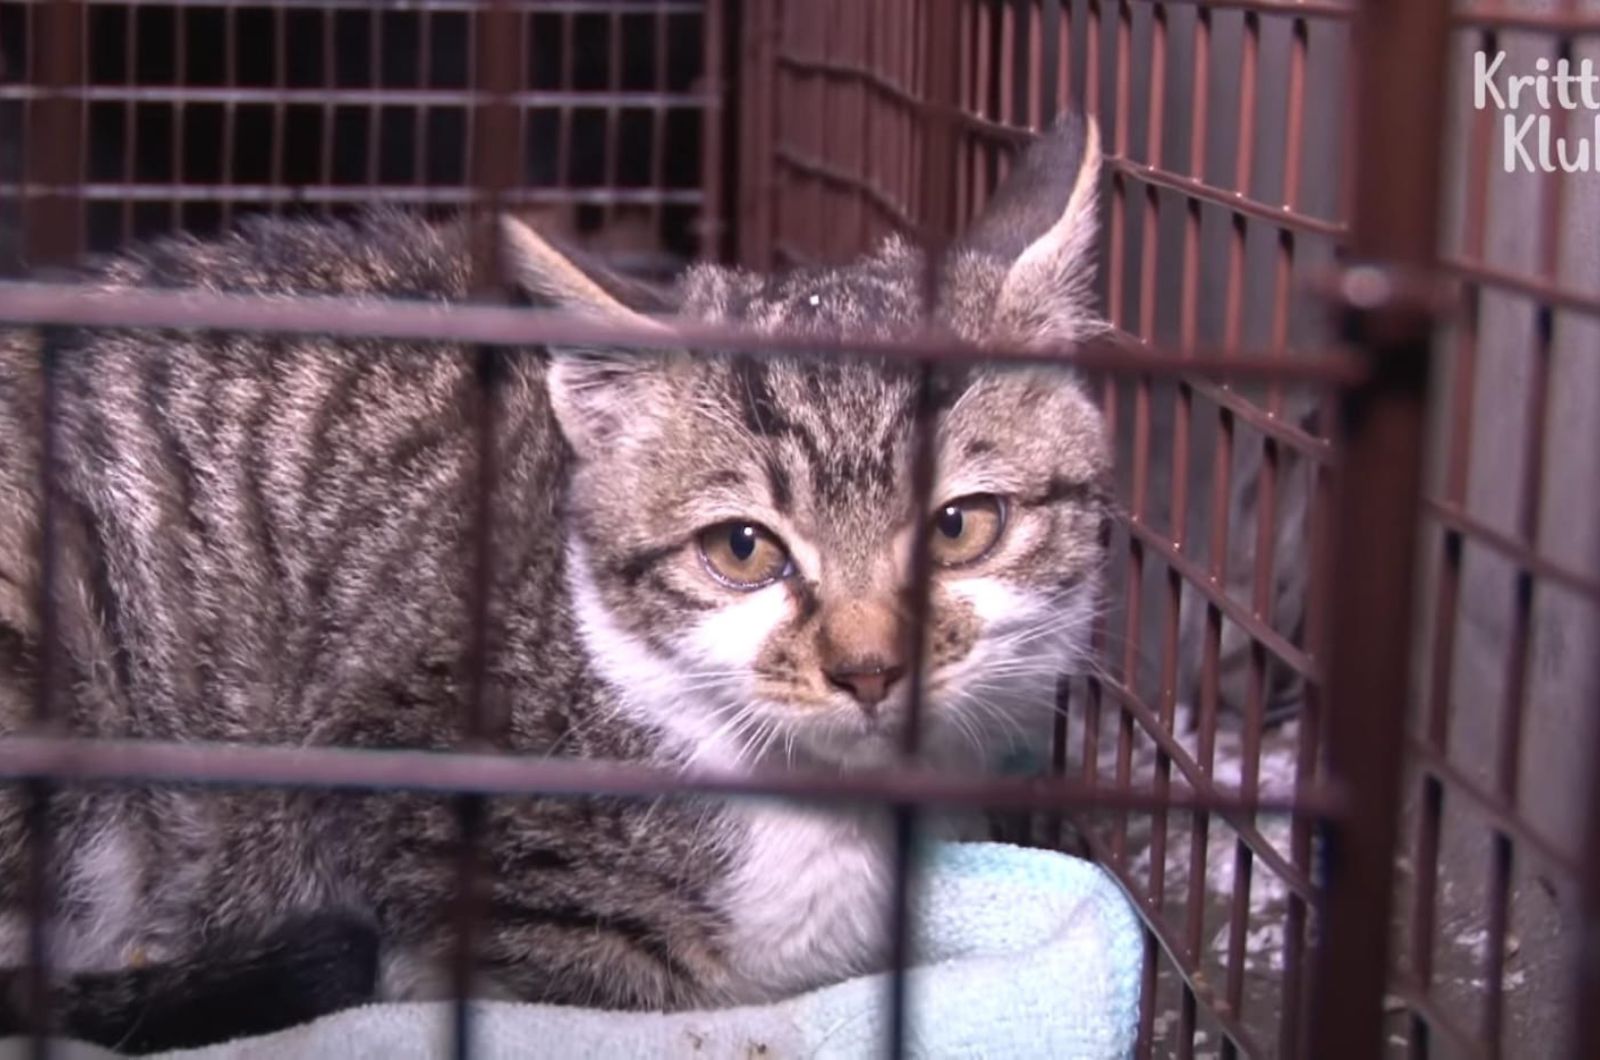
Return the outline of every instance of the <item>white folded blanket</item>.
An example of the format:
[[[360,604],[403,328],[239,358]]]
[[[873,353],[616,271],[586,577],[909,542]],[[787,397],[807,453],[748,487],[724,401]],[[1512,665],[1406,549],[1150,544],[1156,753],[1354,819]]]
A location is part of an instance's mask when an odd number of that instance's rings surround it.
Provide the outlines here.
[[[909,978],[909,1056],[930,1058],[978,1057],[1051,1060],[1122,1058],[1131,1053],[1136,1027],[1143,953],[1139,920],[1113,879],[1094,865],[1056,853],[985,843],[932,845],[922,863],[915,910],[918,965]],[[474,1055],[487,1060],[516,1057],[589,1058],[686,1057],[708,1060],[788,1060],[792,1058],[876,1058],[883,1055],[888,1020],[889,976],[874,974],[776,1003],[715,1011],[667,1014],[623,1013],[544,1005],[491,1002],[474,1004]],[[209,1048],[165,1054],[175,1060],[405,1060],[446,1056],[451,1006],[441,1003],[371,1004],[286,1031]],[[66,1060],[101,1060],[114,1054],[78,1043],[63,1043],[54,1053]],[[25,1043],[12,1039],[0,1052],[20,1055]]]

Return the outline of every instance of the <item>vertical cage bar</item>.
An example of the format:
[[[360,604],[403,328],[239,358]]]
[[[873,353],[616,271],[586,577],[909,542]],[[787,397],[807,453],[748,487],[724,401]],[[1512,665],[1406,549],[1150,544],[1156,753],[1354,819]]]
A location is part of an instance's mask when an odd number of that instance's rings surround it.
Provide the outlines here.
[[[1058,100],[1065,81],[1067,50],[1063,46],[1063,20],[1060,0],[1041,0],[1040,16],[1037,24],[1038,42],[1038,66],[1036,74],[1038,85],[1038,98],[1035,118],[1041,128],[1051,128],[1058,113]]]
[[[1002,88],[1005,33],[1002,11],[994,0],[967,0],[976,22],[974,93],[969,102],[969,113],[993,122],[1006,122]],[[996,171],[994,153],[989,143],[979,134],[960,136],[962,149],[967,159],[970,175],[966,198],[958,209],[958,216],[972,216],[982,209],[994,185]]]
[[[728,76],[724,61],[728,44],[726,37],[729,15],[724,6],[725,0],[706,0],[704,15],[703,52],[704,70],[701,107],[703,128],[702,193],[699,257],[711,260],[725,260],[729,249],[724,209],[725,140],[728,100],[727,86]],[[620,30],[615,30],[613,39],[620,42]],[[620,67],[620,48],[615,53]]]
[[[1259,53],[1261,29],[1259,13],[1246,10],[1243,15],[1236,147],[1233,168],[1233,190],[1240,196],[1249,199],[1253,182],[1258,104]],[[1244,955],[1250,908],[1249,899],[1254,862],[1252,849],[1242,836],[1235,835],[1223,995],[1230,1008],[1237,1013],[1243,1004]],[[1249,217],[1241,211],[1229,216],[1224,329],[1224,349],[1236,349],[1242,344],[1244,307],[1246,298]],[[1259,643],[1252,641],[1249,650],[1244,726],[1245,745],[1241,753],[1241,779],[1252,778],[1257,765],[1261,720],[1261,686],[1264,661]],[[1236,1056],[1236,1045],[1224,1042],[1223,1057]],[[1231,425],[1226,433],[1231,461],[1234,438]]]
[[[1577,930],[1575,980],[1569,1040],[1571,1060],[1585,1060],[1600,1055],[1600,1011],[1593,1002],[1600,997],[1600,770],[1590,770],[1582,869],[1577,895]],[[1590,762],[1600,761],[1600,724],[1591,719],[1593,750]],[[1600,684],[1600,653],[1591,658],[1594,680]]]
[[[372,13],[372,30],[369,42],[368,60],[375,89],[388,89],[390,85],[383,59],[388,52],[386,27],[390,25],[390,17],[404,18],[403,13],[392,17],[390,12],[377,10]],[[379,184],[381,152],[383,133],[380,107],[375,103],[366,110],[363,119],[366,124],[366,149],[363,170],[368,187]]]
[[[1291,34],[1285,138],[1285,158],[1281,202],[1292,212],[1299,212],[1302,163],[1304,149],[1304,99],[1305,71],[1309,41],[1306,19],[1291,19]],[[1287,226],[1277,229],[1274,269],[1274,291],[1271,352],[1280,355],[1286,354],[1289,340],[1288,321],[1296,246],[1296,233]],[[1275,381],[1269,384],[1266,406],[1270,414],[1277,416],[1284,412],[1284,388]]]
[[[1435,588],[1429,686],[1420,738],[1443,757],[1446,751],[1450,721],[1450,686],[1455,666],[1455,638],[1462,577],[1464,542],[1459,530],[1445,527]],[[1433,775],[1423,775],[1413,858],[1413,897],[1409,926],[1409,962],[1418,990],[1426,996],[1432,985],[1440,850],[1445,794],[1441,781]],[[1475,397],[1480,302],[1476,288],[1470,288],[1456,323],[1456,339],[1450,374],[1449,423],[1443,488],[1444,500],[1457,506],[1465,503],[1472,457],[1472,426]],[[1489,148],[1494,118],[1488,109],[1473,112],[1467,136],[1467,172],[1463,222],[1463,252],[1468,260],[1481,261],[1485,246],[1489,211]],[[1422,1015],[1413,1013],[1408,1030],[1408,1050],[1413,1060],[1424,1060],[1430,1053],[1430,1027]],[[1492,51],[1493,35],[1484,31],[1479,40],[1481,48]]]
[[[1489,906],[1485,923],[1484,987],[1480,1027],[1480,1041],[1486,1057],[1497,1058],[1502,1055],[1504,1008],[1504,989],[1505,937],[1510,925],[1510,890],[1513,865],[1513,849],[1510,837],[1497,829],[1491,835],[1489,881],[1487,892]],[[1523,654],[1513,646],[1513,659]],[[1512,670],[1521,668],[1513,662]]]
[[[1334,510],[1334,471],[1327,463],[1314,464],[1308,509],[1309,563],[1306,582],[1304,647],[1316,658],[1325,658],[1329,617],[1330,573]],[[1292,1014],[1280,1029],[1281,1055],[1300,1055],[1306,1026],[1310,989],[1315,979],[1304,952],[1311,906],[1293,895],[1288,906],[1285,933],[1285,966],[1284,1003],[1286,1013]],[[1297,795],[1313,787],[1321,778],[1326,689],[1324,680],[1305,682],[1297,747],[1294,784]],[[1313,839],[1316,822],[1305,815],[1294,815],[1291,826],[1292,864],[1313,877]],[[1322,423],[1332,420],[1333,394],[1330,390],[1321,396]]]
[[[1282,199],[1291,210],[1298,210],[1301,200],[1301,178],[1304,152],[1305,86],[1310,31],[1306,19],[1293,18],[1291,24],[1291,48],[1285,138],[1285,163]],[[1278,1043],[1280,1055],[1293,1054],[1302,1016],[1300,999],[1303,977],[1303,936],[1306,913],[1306,902],[1291,890],[1286,899]],[[1296,245],[1293,231],[1283,227],[1277,234],[1272,343],[1272,353],[1287,356],[1290,338],[1288,326]],[[1302,820],[1291,819],[1291,863],[1301,872],[1309,872],[1309,843]],[[1283,389],[1274,383],[1268,391],[1268,415],[1281,415],[1284,403]],[[1278,450],[1275,444],[1266,455],[1271,456],[1276,474]],[[1303,743],[1307,738],[1309,726],[1302,722],[1298,736]],[[1297,764],[1297,774],[1313,767],[1304,759]],[[1314,696],[1313,681],[1305,682],[1305,696]],[[1276,520],[1274,511],[1274,527],[1264,528],[1262,532],[1273,536]],[[1273,577],[1272,565],[1268,563],[1267,578]]]
[[[520,43],[515,12],[509,0],[493,0],[473,13],[471,28],[473,53],[477,60],[470,150],[475,194],[474,288],[479,300],[498,300],[505,296],[498,221],[505,193],[515,182],[522,153],[519,118],[510,98],[517,86]],[[471,630],[467,657],[468,691],[463,728],[466,745],[476,748],[492,747],[501,741],[506,719],[489,707],[489,666],[494,646],[491,599],[494,581],[493,499],[498,473],[496,455],[498,411],[497,390],[503,363],[504,351],[485,345],[475,352],[475,407],[477,467],[473,529],[474,570],[467,603]],[[460,841],[457,887],[456,938],[453,971],[452,1049],[458,1060],[471,1056],[471,995],[476,964],[475,933],[483,899],[480,845],[489,809],[482,796],[459,796],[455,801]]]
[[[931,321],[944,247],[957,222],[953,162],[957,152],[956,112],[959,105],[959,47],[957,0],[932,0],[927,4],[922,119],[922,221],[926,259],[922,290],[927,319]],[[892,953],[891,1002],[888,1053],[895,1060],[908,1054],[907,970],[911,960],[911,897],[917,809],[910,803],[893,806],[894,882],[891,913]],[[920,744],[930,585],[932,565],[926,520],[917,520],[913,537],[909,589],[908,711],[902,737],[901,755],[907,763],[915,762]],[[912,467],[912,491],[918,513],[930,509],[935,475],[935,378],[931,364],[921,366]]]
[[[82,250],[84,235],[81,196],[83,107],[70,93],[82,84],[85,18],[81,0],[52,0],[31,25],[30,74],[38,77],[44,91],[29,109],[24,150],[29,179],[47,190],[23,211],[25,250],[33,266],[69,264]],[[58,712],[57,696],[63,682],[56,590],[58,555],[56,476],[59,328],[42,328],[39,335],[42,362],[40,412],[39,679],[32,721],[34,731],[49,732]],[[50,965],[49,926],[54,895],[51,865],[55,843],[50,814],[55,785],[43,779],[23,784],[29,873],[25,890],[28,905],[27,966],[28,1011],[32,1055],[40,1060],[50,1055]]]
[[[621,70],[623,54],[622,33],[623,25],[620,13],[614,7],[607,16],[606,90],[613,98],[608,100],[603,115],[604,141],[602,157],[603,185],[609,191],[617,187],[620,147],[619,123],[620,117],[616,99],[624,83]],[[702,141],[702,189],[711,179],[710,164],[713,131],[708,121]],[[616,202],[608,200],[601,205],[600,233],[610,232],[616,223],[619,211]],[[709,26],[709,15],[703,18],[702,46],[709,72],[714,48]]]
[[[170,155],[170,180],[173,185],[184,185],[184,128],[187,109],[184,100],[180,98],[170,105],[171,136]],[[174,83],[181,88],[187,84],[189,60],[186,11],[173,10],[173,35]],[[168,204],[168,230],[179,230],[183,225],[182,196],[175,189]]]
[[[1163,612],[1161,620],[1158,706],[1160,725],[1169,733],[1174,731],[1177,699],[1178,649],[1182,577],[1170,564],[1163,573]],[[1146,112],[1146,140],[1143,153],[1146,163],[1163,169],[1167,65],[1167,10],[1159,1],[1150,10],[1150,73]],[[1150,183],[1144,189],[1140,260],[1139,335],[1147,341],[1156,340],[1156,310],[1160,249],[1161,191]],[[1181,397],[1174,408],[1170,540],[1181,550],[1187,502],[1188,423]],[[1166,871],[1169,818],[1165,811],[1155,811],[1150,822],[1148,901],[1151,909],[1162,915],[1166,898]],[[1154,1047],[1154,1012],[1161,953],[1153,933],[1145,933],[1143,998],[1147,999],[1141,1007],[1139,1038]],[[1171,760],[1157,742],[1153,780],[1154,790],[1164,799],[1170,792]],[[1149,377],[1138,379],[1136,397],[1141,418],[1147,417],[1154,398]],[[1131,11],[1125,3],[1120,10],[1131,34]],[[1126,679],[1132,688],[1137,677],[1131,672]]]
[[[429,157],[429,124],[430,108],[420,105],[413,110],[414,155],[411,161],[412,183],[420,188],[428,183],[427,168]],[[418,39],[417,87],[423,89],[430,88],[433,79],[432,44],[433,15],[429,9],[423,9],[417,13],[420,23]],[[375,140],[381,133],[380,113],[375,112],[373,118],[375,125],[371,133]]]
[[[806,161],[813,164],[822,162],[827,148],[829,86],[823,76],[813,68],[796,79],[795,106],[788,119],[800,129],[795,139]],[[802,190],[797,199],[795,214],[796,231],[804,234],[801,239],[790,239],[792,244],[800,247],[800,254],[811,261],[829,248],[827,213],[828,189],[814,170],[796,174],[796,180]],[[810,0],[803,8],[791,8],[790,21],[799,50],[811,64],[825,61],[828,41],[833,31],[831,12],[818,19],[817,14],[819,0]]]
[[[1112,78],[1115,86],[1112,116],[1113,155],[1120,160],[1130,157],[1129,118],[1131,91],[1130,54],[1131,12],[1125,0],[1116,0]],[[1128,250],[1128,178],[1119,170],[1112,173],[1109,317],[1113,325],[1126,329],[1129,321],[1125,275]],[[1139,536],[1129,533],[1124,640],[1121,680],[1127,688],[1136,688],[1140,639],[1145,546]],[[1134,524],[1143,521],[1147,491],[1149,452],[1148,390],[1140,379],[1135,385],[1133,417],[1133,465],[1128,517]],[[1119,790],[1130,787],[1135,722],[1125,703],[1118,708],[1115,784]],[[1128,813],[1118,811],[1112,847],[1116,862],[1125,866],[1128,853]],[[1108,373],[1105,380],[1107,413],[1118,404],[1118,381],[1115,373]],[[1142,1014],[1137,1055],[1148,1056],[1151,1045],[1148,1026]],[[1146,976],[1140,1012],[1149,1011],[1150,978]],[[1091,25],[1093,47],[1098,51],[1098,20]],[[1147,960],[1151,943],[1147,932],[1145,939]]]
[[[778,134],[779,108],[782,97],[776,58],[782,27],[781,0],[761,0],[760,5],[763,15],[763,24],[757,41],[766,95],[761,100],[755,126],[760,132],[755,146],[760,150],[760,184],[755,190],[759,218],[757,229],[760,239],[755,260],[767,269],[775,265],[775,238],[777,234],[778,201],[780,186],[776,176],[775,155],[779,145]]]
[[[1382,1051],[1382,1000],[1388,977],[1388,945],[1411,638],[1412,570],[1432,329],[1429,315],[1391,300],[1348,311],[1347,331],[1367,353],[1374,375],[1342,395],[1340,411],[1345,444],[1331,572],[1327,731],[1328,769],[1347,794],[1347,814],[1325,825],[1325,884],[1307,1053],[1314,1057],[1377,1056]],[[1439,221],[1436,211],[1450,4],[1445,0],[1365,0],[1355,23],[1352,52],[1358,64],[1355,113],[1362,138],[1384,148],[1362,152],[1356,161],[1351,239],[1354,259],[1383,267],[1426,268],[1436,259]]]
[[[960,82],[957,92],[958,105],[965,113],[976,113],[980,91],[978,78],[979,56],[979,9],[972,0],[965,0],[958,7],[959,20]],[[956,157],[957,177],[954,192],[956,213],[960,213],[973,196],[972,186],[975,178],[972,153],[964,149],[966,144],[958,144]]]
[[[843,98],[837,144],[840,154],[841,171],[851,183],[844,189],[846,198],[839,211],[836,226],[842,248],[852,254],[865,243],[865,228],[869,214],[870,174],[867,159],[872,149],[863,132],[867,125],[868,90],[864,78],[854,78],[841,85]],[[855,69],[871,69],[870,38],[867,20],[872,6],[870,2],[859,2],[847,9],[844,60]]]
[[[770,216],[771,146],[769,142],[773,80],[776,75],[767,46],[771,8],[770,0],[748,0],[740,10],[741,30],[739,38],[741,50],[735,89],[740,103],[736,108],[739,122],[738,145],[739,166],[736,190],[737,230],[736,257],[741,263],[758,268],[770,267],[766,229]]]
[[[1535,333],[1528,373],[1521,476],[1521,495],[1517,509],[1517,533],[1528,552],[1536,554],[1539,544],[1546,450],[1552,432],[1547,427],[1554,339],[1553,309],[1542,303],[1534,308]],[[1524,568],[1515,574],[1512,617],[1505,671],[1504,709],[1497,732],[1495,787],[1504,805],[1517,808],[1524,720],[1528,706],[1528,672],[1532,633],[1535,584],[1532,573]],[[1496,827],[1492,836],[1485,964],[1485,998],[1480,1034],[1490,1057],[1502,1054],[1504,1027],[1504,973],[1515,851],[1510,835]],[[1548,283],[1557,280],[1562,247],[1561,221],[1568,183],[1560,172],[1548,174],[1539,225],[1540,278]],[[1550,115],[1552,141],[1565,142],[1571,111],[1557,106]]]
[[[878,116],[881,103],[876,89],[864,80],[858,82],[861,137],[858,150],[861,186],[856,190],[860,205],[859,218],[858,245],[867,246],[876,241],[882,219],[877,215],[875,201],[882,191],[880,164],[880,141],[874,135],[879,126]],[[862,56],[864,67],[882,75],[885,69],[879,54],[883,44],[878,29],[881,4],[878,0],[869,0],[864,4]]]
[[[57,691],[63,679],[56,590],[59,550],[56,528],[58,505],[55,493],[58,441],[58,327],[41,330],[41,398],[39,596],[40,675],[32,722],[35,731],[50,733],[57,711]],[[52,1023],[50,1012],[50,921],[54,900],[52,861],[55,843],[50,814],[56,784],[38,778],[23,785],[28,856],[28,877],[25,890],[28,907],[27,969],[28,1011],[32,1056],[43,1060],[51,1054],[49,1035]]]
[[[782,62],[791,52],[790,15],[786,0],[766,0],[770,7],[769,35],[774,73],[771,107],[769,167],[772,177],[769,193],[763,205],[768,212],[769,222],[766,229],[769,249],[765,262],[769,269],[788,259],[784,241],[790,222],[789,213],[797,207],[791,204],[787,210],[782,207],[792,194],[795,178],[793,171],[785,163],[785,152],[791,150],[795,137],[793,126],[787,119],[799,91],[797,74]]]
[[[1202,635],[1196,759],[1203,773],[1209,778],[1214,763],[1222,614],[1219,608],[1207,599]],[[1204,181],[1210,78],[1210,12],[1202,7],[1194,14],[1188,172],[1192,180]],[[1181,350],[1192,351],[1197,345],[1202,210],[1199,198],[1185,197],[1182,233],[1182,273],[1179,314],[1179,342]],[[1197,964],[1202,960],[1210,815],[1200,810],[1191,815],[1188,888],[1185,897],[1185,943],[1188,959]],[[1231,419],[1219,423],[1213,461],[1210,508],[1213,531],[1208,548],[1208,572],[1214,584],[1223,584],[1225,574],[1228,483],[1231,469]],[[1185,1058],[1193,1056],[1197,1027],[1197,999],[1186,981],[1181,988],[1178,1051]],[[1180,379],[1177,396],[1182,426],[1174,429],[1175,446],[1186,441],[1193,408],[1193,389]],[[1186,518],[1175,513],[1173,522],[1174,538],[1184,543]]]
[[[228,187],[234,183],[234,159],[238,110],[231,100],[223,105],[222,130],[219,147],[219,170],[221,185]],[[229,6],[223,10],[224,28],[223,80],[226,87],[230,89],[238,85],[237,54],[238,41],[236,8]],[[220,204],[220,225],[223,230],[230,229],[233,220],[234,199],[226,194]]]
[[[1085,61],[1083,71],[1082,105],[1086,113],[1093,115],[1103,120],[1100,91],[1101,45],[1103,37],[1101,31],[1102,19],[1101,0],[1084,0],[1086,13],[1085,24]],[[1116,141],[1119,153],[1122,141]],[[1062,50],[1070,53],[1070,47]]]
[[[285,182],[285,161],[287,126],[287,113],[284,101],[280,96],[272,105],[271,182],[274,187],[282,187]],[[281,3],[273,8],[273,76],[272,83],[280,92],[288,88],[287,9]],[[272,214],[279,214],[282,210],[282,201],[275,198],[271,206]]]
[[[572,186],[572,167],[573,112],[569,98],[558,105],[558,127],[556,149],[556,185],[565,190]],[[576,52],[575,15],[569,11],[561,13],[561,70],[560,89],[568,95],[576,90],[575,63]],[[667,16],[664,8],[657,8],[655,23],[656,40],[655,67],[657,90],[664,92],[667,82]],[[654,109],[655,172],[652,181],[653,188],[663,186],[660,144],[663,140],[664,108]],[[659,207],[653,221],[659,227]]]
[[[341,13],[334,10],[323,10],[321,18],[323,63],[322,87],[330,92],[335,92],[341,87],[339,77],[337,20]],[[325,187],[332,185],[334,169],[334,132],[336,107],[330,101],[319,108],[321,121],[318,150],[316,161],[320,183]],[[325,201],[317,204],[319,214],[325,219],[331,215],[332,203]],[[378,12],[370,13],[375,37]],[[378,68],[373,67],[374,78]]]
[[[810,74],[817,97],[816,110],[807,117],[813,124],[814,132],[812,161],[821,165],[823,172],[841,173],[836,145],[840,133],[843,87],[836,78],[818,71]],[[813,194],[814,213],[811,218],[818,234],[808,249],[813,256],[827,259],[847,254],[839,226],[836,222],[841,196],[836,186],[817,175],[808,178]],[[838,61],[850,31],[843,23],[848,16],[838,0],[813,0],[818,24],[815,31],[813,59],[820,63]]]
[[[904,185],[908,201],[908,213],[914,225],[925,215],[922,174],[917,170],[925,157],[926,131],[922,111],[916,107],[908,110],[907,133],[907,148],[903,159],[904,169]],[[917,93],[924,82],[927,51],[926,42],[928,22],[924,7],[915,0],[907,0],[907,19],[913,46],[905,49],[908,66],[906,85],[910,92]]]
[[[663,6],[657,8],[653,19],[655,91],[665,94],[670,86],[669,68],[670,56],[670,21],[668,9]],[[664,188],[666,181],[667,123],[668,109],[657,105],[651,112],[652,134],[652,163],[651,186],[657,189]],[[563,187],[569,186],[569,178],[566,160],[569,154],[571,127],[571,108],[563,104],[560,111],[560,165],[558,183]],[[564,84],[570,89],[574,83],[572,15],[563,16]],[[664,227],[664,208],[659,202],[651,206],[651,228],[658,238]]]
[[[1010,52],[1012,66],[1011,73],[1010,108],[1007,117],[1008,123],[1026,127],[1032,123],[1032,90],[1036,73],[1033,56],[1036,39],[1032,17],[1033,7],[1032,0],[1013,0],[1008,12],[1012,28]]]
[[[905,235],[914,218],[910,211],[911,195],[906,176],[914,116],[907,92],[914,57],[902,43],[911,33],[910,14],[904,0],[884,0],[885,8],[883,49],[885,66],[892,84],[902,94],[884,97],[883,110],[888,131],[888,149],[882,163],[883,182],[894,209],[891,223],[895,232]]]
[[[82,177],[83,104],[71,94],[82,86],[85,17],[83,0],[50,0],[32,21],[31,75],[37,77],[42,92],[29,103],[25,161],[29,182],[44,189],[23,211],[24,239],[29,262],[38,265],[59,265],[72,261],[84,247],[82,202],[78,187]]]
[[[121,179],[128,184],[136,182],[138,178],[136,171],[137,145],[136,135],[138,111],[137,105],[130,101],[123,105],[123,127],[121,141]],[[137,84],[137,63],[140,41],[141,9],[131,6],[127,11],[127,37],[123,56],[124,84],[131,91]],[[130,195],[122,202],[120,212],[120,240],[125,243],[132,240],[134,232],[134,202]]]
[[[1244,17],[1239,98],[1237,117],[1238,130],[1233,175],[1233,190],[1242,198],[1249,198],[1251,191],[1255,141],[1257,81],[1259,62],[1259,22],[1255,12],[1246,12]],[[1247,217],[1242,211],[1230,214],[1230,221],[1223,344],[1226,349],[1237,349],[1241,344],[1245,287]]]

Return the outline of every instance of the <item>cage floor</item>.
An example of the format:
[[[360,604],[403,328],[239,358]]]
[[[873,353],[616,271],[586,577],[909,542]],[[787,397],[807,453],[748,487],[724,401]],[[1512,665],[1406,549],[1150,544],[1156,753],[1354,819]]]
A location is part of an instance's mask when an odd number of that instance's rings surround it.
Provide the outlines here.
[[[1241,1026],[1271,1056],[1278,1056],[1289,889],[1269,867],[1252,858],[1241,979]],[[1433,995],[1466,1015],[1483,993],[1488,931],[1478,867],[1444,859],[1440,875],[1441,915],[1434,958]],[[1541,961],[1540,946],[1527,946],[1516,931],[1508,940],[1503,985],[1508,1023],[1507,1039],[1518,1043],[1507,1056],[1555,1056],[1563,1033],[1559,1005],[1544,1003],[1538,995],[1551,973]],[[1235,830],[1214,816],[1207,822],[1200,960],[1202,973],[1219,992],[1227,981],[1238,845]],[[1176,938],[1185,935],[1194,819],[1187,811],[1167,814],[1163,920]],[[1170,961],[1162,960],[1157,972],[1157,1002],[1152,1022],[1153,1056],[1186,1056],[1179,1043],[1183,1027],[1181,978]],[[1263,731],[1258,777],[1263,791],[1293,789],[1300,723],[1292,718]],[[1149,894],[1153,819],[1147,815],[1127,815],[1125,872],[1139,892]],[[1213,773],[1222,784],[1237,784],[1244,768],[1242,721],[1236,714],[1219,718]],[[1156,746],[1136,729],[1132,755],[1132,782],[1147,785],[1156,774]],[[1291,857],[1291,826],[1287,817],[1263,815],[1255,822],[1260,833],[1285,859]],[[1221,1033],[1201,1016],[1192,1054],[1197,1060],[1218,1060],[1223,1054]],[[1389,1056],[1406,1056],[1408,1022],[1401,1004],[1393,1003],[1388,1038]],[[1114,780],[1116,725],[1104,723],[1099,760],[1102,778]],[[1193,754],[1198,743],[1191,710],[1180,704],[1175,722],[1180,742]],[[1119,823],[1109,814],[1083,823],[1109,844]],[[1402,854],[1397,863],[1403,887],[1409,887],[1410,859]],[[1442,1055],[1451,1055],[1448,1043],[1435,1043]],[[1396,917],[1406,916],[1405,901],[1397,904]],[[1070,734],[1071,746],[1081,746],[1081,736]],[[1152,907],[1134,897],[1147,916]]]

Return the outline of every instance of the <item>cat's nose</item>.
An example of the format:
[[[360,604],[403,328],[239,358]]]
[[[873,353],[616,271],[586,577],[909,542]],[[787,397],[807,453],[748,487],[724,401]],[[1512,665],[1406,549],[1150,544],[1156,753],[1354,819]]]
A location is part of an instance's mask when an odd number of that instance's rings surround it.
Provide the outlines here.
[[[830,684],[852,695],[869,715],[875,713],[876,708],[887,696],[894,683],[904,675],[904,667],[897,664],[850,666],[827,670],[826,676]]]

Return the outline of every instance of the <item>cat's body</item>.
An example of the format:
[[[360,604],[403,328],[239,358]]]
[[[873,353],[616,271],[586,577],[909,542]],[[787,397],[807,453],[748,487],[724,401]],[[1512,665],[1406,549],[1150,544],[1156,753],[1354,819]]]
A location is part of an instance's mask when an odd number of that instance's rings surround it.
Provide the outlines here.
[[[72,735],[380,747],[448,748],[461,739],[474,548],[478,364],[472,351],[389,342],[122,332],[58,332],[57,610],[63,655],[56,714]],[[914,513],[907,474],[918,389],[913,370],[885,365],[560,350],[500,356],[488,706],[511,753],[737,768],[759,760],[835,770],[890,761],[904,708],[902,600]],[[693,800],[594,799],[490,799],[483,840],[490,891],[480,959],[486,993],[619,1008],[669,1008],[769,999],[883,965],[890,849],[879,813]],[[457,821],[443,797],[131,788],[57,793],[55,962],[76,974],[182,962],[218,942],[324,909],[350,909],[376,925],[382,997],[440,996],[451,939]],[[971,767],[1015,732],[1044,733],[1055,672],[1074,664],[1094,596],[1106,455],[1095,411],[1066,376],[977,372],[947,379],[939,410],[941,558],[930,631],[928,757]],[[1095,326],[1083,309],[1097,156],[1091,127],[1069,120],[1043,144],[945,270],[940,322],[971,339],[1067,339]],[[457,300],[468,292],[467,230],[376,213],[355,226],[265,221],[218,242],[170,241],[103,266],[96,283]],[[40,334],[0,333],[0,727],[19,732],[31,712],[40,659]],[[896,240],[856,265],[772,279],[708,268],[692,270],[670,300],[679,315],[821,334],[901,335],[922,325],[921,255]],[[529,299],[603,317],[637,321],[625,286],[587,274],[518,224],[502,232],[510,272]],[[0,799],[0,965],[21,965],[24,953],[22,800]]]

